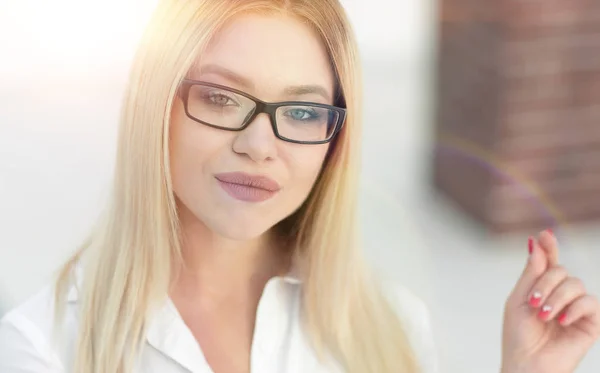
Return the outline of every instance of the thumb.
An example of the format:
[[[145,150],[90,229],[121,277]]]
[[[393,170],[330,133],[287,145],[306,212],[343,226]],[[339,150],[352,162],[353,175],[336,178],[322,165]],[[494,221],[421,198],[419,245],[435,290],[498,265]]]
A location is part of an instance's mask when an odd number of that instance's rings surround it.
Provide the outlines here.
[[[530,249],[530,253],[525,267],[513,291],[513,298],[520,302],[520,301],[527,302],[527,297],[533,287],[541,276],[545,273],[548,268],[549,263],[548,259],[548,255],[545,250],[543,250],[539,244],[539,242],[530,236],[528,244]]]

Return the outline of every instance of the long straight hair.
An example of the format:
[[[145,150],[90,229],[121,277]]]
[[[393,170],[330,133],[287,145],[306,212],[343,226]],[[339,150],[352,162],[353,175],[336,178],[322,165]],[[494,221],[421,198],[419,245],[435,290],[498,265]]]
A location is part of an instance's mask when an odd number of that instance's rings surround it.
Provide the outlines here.
[[[171,111],[179,83],[219,29],[238,14],[253,12],[297,17],[315,30],[327,48],[338,83],[339,103],[346,105],[348,112],[345,126],[333,144],[321,174],[307,200],[298,211],[279,225],[290,238],[291,248],[302,265],[303,289],[303,320],[315,350],[322,357],[329,356],[337,360],[347,372],[406,373],[418,372],[415,356],[398,316],[366,268],[360,249],[357,225],[357,209],[360,157],[362,88],[358,52],[352,29],[343,9],[337,0],[164,0],[159,3],[142,39],[133,64],[122,112],[113,193],[103,217],[82,248],[65,264],[57,281],[56,300],[58,318],[63,314],[67,291],[76,265],[85,256],[85,269],[80,295],[81,318],[74,365],[74,372],[99,373],[131,373],[143,342],[149,313],[164,302],[174,276],[173,270],[182,260],[178,220],[169,167],[169,126]]]

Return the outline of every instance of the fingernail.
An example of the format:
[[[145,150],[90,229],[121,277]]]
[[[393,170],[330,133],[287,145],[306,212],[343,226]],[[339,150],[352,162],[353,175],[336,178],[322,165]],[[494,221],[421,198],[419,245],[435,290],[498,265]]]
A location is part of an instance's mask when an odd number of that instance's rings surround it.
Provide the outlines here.
[[[531,256],[532,252],[533,254],[534,242],[532,237],[529,237],[528,240],[528,251]]]
[[[562,313],[564,314],[561,314],[558,320],[560,324],[564,324],[566,321],[567,317],[566,313]]]
[[[542,294],[539,292],[537,291],[533,293],[530,298],[529,303],[532,307],[537,307],[540,305],[541,301]]]
[[[551,228],[547,228],[549,229],[546,229],[546,233],[547,231],[550,235],[554,236],[554,233],[552,229]]]
[[[548,317],[552,310],[552,307],[549,305],[544,305],[538,315],[540,318],[545,320]]]

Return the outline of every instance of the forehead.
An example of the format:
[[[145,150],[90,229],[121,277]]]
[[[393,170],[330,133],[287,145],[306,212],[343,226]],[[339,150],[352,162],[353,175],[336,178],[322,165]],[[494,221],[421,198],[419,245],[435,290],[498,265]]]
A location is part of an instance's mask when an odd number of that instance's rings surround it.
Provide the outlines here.
[[[199,70],[206,65],[216,64],[234,72],[253,83],[256,94],[268,94],[289,86],[308,85],[322,85],[333,96],[334,79],[329,56],[323,43],[318,34],[311,27],[290,16],[246,14],[234,18],[217,33],[198,61]]]

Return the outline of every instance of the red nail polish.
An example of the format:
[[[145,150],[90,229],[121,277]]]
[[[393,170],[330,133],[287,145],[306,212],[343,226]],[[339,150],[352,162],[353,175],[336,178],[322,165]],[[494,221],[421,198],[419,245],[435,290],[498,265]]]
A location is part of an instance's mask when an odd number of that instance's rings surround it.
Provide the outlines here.
[[[554,233],[552,229],[550,228],[549,228],[546,230],[550,235],[554,236]]]
[[[546,320],[550,314],[552,310],[552,307],[548,305],[545,305],[540,312],[539,311],[538,317],[544,320]]]
[[[541,293],[537,292],[534,292],[531,296],[529,300],[529,302],[530,306],[534,307],[538,307],[540,305],[541,301]]]
[[[534,245],[533,238],[531,237],[529,237],[528,242],[528,248],[529,254],[532,254],[533,252]]]
[[[564,324],[566,321],[567,317],[566,313],[562,313],[564,314],[561,314],[558,320],[560,324]]]

